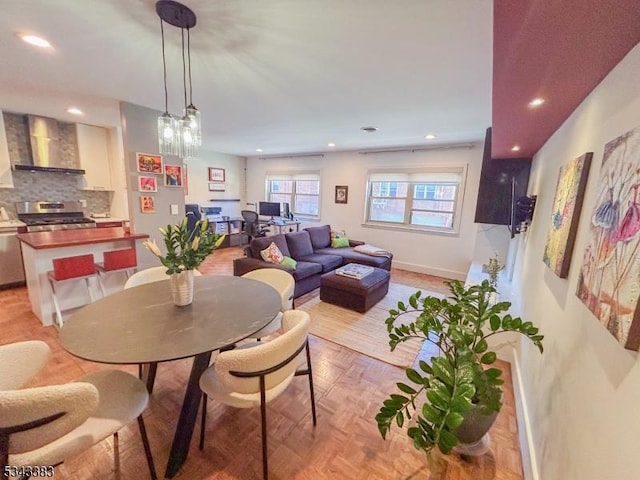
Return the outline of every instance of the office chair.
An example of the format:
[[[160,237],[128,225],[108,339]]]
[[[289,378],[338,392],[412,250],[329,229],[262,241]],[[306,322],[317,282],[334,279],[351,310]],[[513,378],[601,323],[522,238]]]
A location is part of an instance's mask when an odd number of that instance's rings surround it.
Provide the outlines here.
[[[254,211],[246,210],[242,210],[241,214],[244,220],[244,229],[245,233],[249,236],[249,242],[252,238],[259,237],[263,237],[267,235],[265,234],[271,230],[264,226],[260,226],[258,219],[258,214]]]
[[[185,211],[187,219],[187,230],[190,236],[197,224],[201,219],[202,217],[199,205],[197,204],[185,204]]]

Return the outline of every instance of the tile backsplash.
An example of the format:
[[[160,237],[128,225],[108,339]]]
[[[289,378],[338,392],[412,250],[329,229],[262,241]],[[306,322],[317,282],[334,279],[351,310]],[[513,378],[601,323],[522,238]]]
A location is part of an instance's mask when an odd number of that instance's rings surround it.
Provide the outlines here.
[[[109,212],[110,205],[109,192],[78,190],[78,176],[69,174],[45,172],[13,171],[14,189],[0,189],[0,206],[4,206],[11,219],[17,218],[15,203],[27,201],[57,201],[84,200],[88,203],[84,214]]]

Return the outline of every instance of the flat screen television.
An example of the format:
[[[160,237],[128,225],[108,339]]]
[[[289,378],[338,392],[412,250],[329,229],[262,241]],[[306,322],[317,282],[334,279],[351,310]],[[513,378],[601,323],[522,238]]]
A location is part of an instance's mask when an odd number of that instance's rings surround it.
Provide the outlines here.
[[[258,212],[260,216],[279,217],[280,215],[280,202],[264,202],[260,201],[258,207]]]
[[[478,196],[474,222],[498,225],[508,225],[513,235],[516,230],[517,218],[516,219],[517,207],[516,202],[527,194],[529,176],[531,165],[531,158],[516,158],[500,159],[491,157],[491,127],[486,133]]]

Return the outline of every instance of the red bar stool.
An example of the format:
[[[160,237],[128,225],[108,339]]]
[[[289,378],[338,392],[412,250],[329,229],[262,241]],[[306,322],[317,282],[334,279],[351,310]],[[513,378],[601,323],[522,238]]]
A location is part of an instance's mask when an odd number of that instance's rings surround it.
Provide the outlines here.
[[[53,270],[46,273],[51,287],[53,301],[58,325],[63,327],[63,320],[56,292],[56,285],[63,281],[84,279],[88,290],[90,301],[93,302],[94,300],[89,281],[92,277],[98,278],[95,264],[93,254],[86,254],[77,256],[60,258],[52,260]]]
[[[132,270],[135,272],[137,268],[137,258],[135,248],[128,248],[130,249],[125,249],[103,252],[103,263],[96,263],[95,266],[98,272],[98,279],[103,296],[106,296],[106,292],[101,278],[108,273],[117,272],[124,272],[128,280]]]

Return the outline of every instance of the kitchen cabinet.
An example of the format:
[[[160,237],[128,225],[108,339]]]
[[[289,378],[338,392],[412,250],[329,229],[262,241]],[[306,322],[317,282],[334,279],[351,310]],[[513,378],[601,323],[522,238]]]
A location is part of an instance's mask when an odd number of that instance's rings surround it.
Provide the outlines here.
[[[7,140],[6,135],[3,115],[1,110],[0,113],[0,188],[14,188]]]
[[[79,188],[83,190],[88,190],[109,191],[113,190],[111,178],[110,159],[108,145],[108,133],[106,129],[100,127],[82,124],[76,124],[77,143],[80,168],[85,169],[85,174],[79,178]]]

